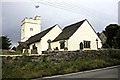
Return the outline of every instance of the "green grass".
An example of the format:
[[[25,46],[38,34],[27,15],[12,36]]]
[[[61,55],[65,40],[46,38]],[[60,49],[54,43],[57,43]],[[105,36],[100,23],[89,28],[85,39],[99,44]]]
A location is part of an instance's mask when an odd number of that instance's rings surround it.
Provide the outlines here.
[[[0,54],[3,55],[22,55],[22,53],[20,52],[1,52]]]
[[[120,65],[120,50],[111,50],[110,53],[110,55],[105,56],[101,55],[94,57],[87,56],[87,57],[80,59],[79,58],[75,59],[72,59],[65,61],[66,60],[56,61],[49,60],[49,56],[51,55],[43,55],[42,57],[42,61],[38,60],[37,61],[35,60],[31,60],[30,61],[31,57],[23,56],[25,57],[19,57],[19,59],[18,60],[8,59],[7,61],[3,61],[2,68],[2,77],[3,79],[10,78],[27,78],[25,79],[33,78],[49,76],[57,75],[62,74],[74,73],[75,72],[84,71],[94,69],[106,67],[110,66],[119,65]]]
[[[119,60],[107,57],[102,57],[104,58],[94,59],[96,58],[92,59],[88,58],[82,59],[83,60],[78,59],[74,61],[62,61],[58,63],[52,62],[25,62],[9,61],[8,63],[4,63],[3,66],[3,78],[33,78],[40,77],[49,76],[61,74],[64,74],[76,72],[88,70],[99,68],[105,67],[108,66],[116,65],[120,64],[120,61]]]

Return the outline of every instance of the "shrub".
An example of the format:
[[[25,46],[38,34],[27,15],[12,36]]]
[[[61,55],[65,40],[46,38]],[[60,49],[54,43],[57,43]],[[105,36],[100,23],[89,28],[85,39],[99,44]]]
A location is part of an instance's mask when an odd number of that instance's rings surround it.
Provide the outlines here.
[[[110,50],[111,55],[110,56],[110,57],[118,59],[120,59],[120,50]]]

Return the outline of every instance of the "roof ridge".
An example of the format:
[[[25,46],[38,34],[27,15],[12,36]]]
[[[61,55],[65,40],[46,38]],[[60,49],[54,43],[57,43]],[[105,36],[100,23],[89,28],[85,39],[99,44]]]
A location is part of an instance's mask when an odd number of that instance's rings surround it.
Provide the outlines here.
[[[48,28],[42,31],[41,32],[34,35],[32,35],[34,36],[43,32],[50,29],[51,27],[51,29],[57,25],[55,25],[53,26]],[[32,37],[32,36],[31,36],[31,37]]]
[[[81,21],[80,21],[73,24],[69,25],[65,27],[64,28],[60,34],[53,40],[53,42],[61,40],[69,39],[75,32],[84,22],[86,19]]]
[[[36,42],[40,40],[41,40],[42,37],[46,35],[49,31],[55,27],[56,25],[53,26],[47,29],[40,32],[41,33],[35,34],[35,35],[30,37],[26,42],[30,42],[27,44],[30,44],[34,42]]]
[[[67,26],[63,28],[65,28],[70,26],[73,25],[77,24],[83,21],[83,22],[87,20],[88,19],[83,19],[85,20],[78,21],[71,24],[65,25]]]

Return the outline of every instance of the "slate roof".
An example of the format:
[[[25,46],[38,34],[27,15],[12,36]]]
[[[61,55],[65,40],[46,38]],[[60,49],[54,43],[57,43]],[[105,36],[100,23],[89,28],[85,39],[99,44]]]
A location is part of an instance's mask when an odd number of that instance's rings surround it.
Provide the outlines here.
[[[79,22],[75,23],[65,27],[61,33],[53,40],[53,42],[61,40],[66,40],[70,38],[76,31],[83,23],[83,22],[87,19],[83,20]]]
[[[53,29],[56,25],[54,25],[54,26],[47,29],[35,35],[30,37],[26,42],[28,44],[32,44],[32,43],[40,41],[42,37],[44,37],[49,31]]]

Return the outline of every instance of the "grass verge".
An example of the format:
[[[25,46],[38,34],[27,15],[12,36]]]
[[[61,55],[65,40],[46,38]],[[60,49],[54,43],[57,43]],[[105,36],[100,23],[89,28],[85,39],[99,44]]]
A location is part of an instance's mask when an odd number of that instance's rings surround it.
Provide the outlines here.
[[[42,62],[36,61],[30,61],[32,62],[23,61],[21,62],[12,60],[8,60],[7,63],[3,63],[2,72],[3,76],[2,74],[3,79],[8,78],[23,78],[27,79],[32,78],[42,77],[55,75],[64,74],[76,72],[89,70],[94,69],[101,68],[109,66],[118,65],[120,64],[120,60],[116,58],[110,57],[105,57],[89,58],[90,57],[82,59],[77,59],[73,61],[74,60],[68,61],[59,61],[61,62],[47,61]]]

